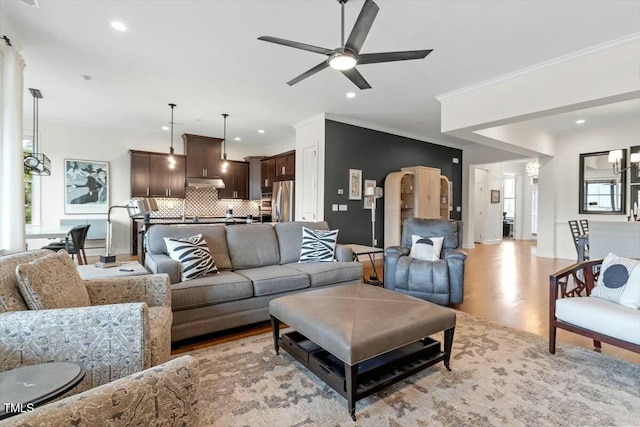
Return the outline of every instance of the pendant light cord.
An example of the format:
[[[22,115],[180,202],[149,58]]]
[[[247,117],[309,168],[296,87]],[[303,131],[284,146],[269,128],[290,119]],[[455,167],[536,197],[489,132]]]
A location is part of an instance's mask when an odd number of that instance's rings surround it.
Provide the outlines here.
[[[226,120],[229,115],[230,114],[224,113],[222,115],[224,119],[223,138],[223,159],[225,160],[227,159],[226,146]]]
[[[171,139],[170,154],[172,155],[174,154],[173,139],[173,134],[174,128],[173,130],[174,124],[174,107],[176,107],[176,104],[170,103],[171,104],[167,104],[171,107],[171,123],[170,121],[171,127]]]
[[[37,139],[38,132],[38,128],[37,130],[38,125],[36,117],[37,117],[38,111],[37,104],[38,106],[38,98],[34,96],[33,99],[33,131],[32,150],[33,154],[38,152],[38,137]]]

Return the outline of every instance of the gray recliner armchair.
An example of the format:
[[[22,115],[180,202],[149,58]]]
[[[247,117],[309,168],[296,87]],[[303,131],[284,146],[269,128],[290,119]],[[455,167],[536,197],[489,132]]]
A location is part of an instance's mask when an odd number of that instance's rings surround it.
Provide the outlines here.
[[[405,222],[403,228],[401,246],[392,246],[385,249],[384,287],[442,305],[459,304],[463,302],[464,284],[464,264],[467,256],[465,252],[459,249],[462,245],[463,231],[463,222],[454,220],[409,218]],[[440,258],[434,261],[426,261],[414,259],[409,256],[412,244],[412,234],[426,238],[437,237],[444,237]]]

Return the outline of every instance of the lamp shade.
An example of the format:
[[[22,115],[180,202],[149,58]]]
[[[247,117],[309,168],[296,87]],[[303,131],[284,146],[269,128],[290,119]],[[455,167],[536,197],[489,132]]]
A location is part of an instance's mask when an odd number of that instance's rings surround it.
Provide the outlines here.
[[[630,163],[640,163],[640,153],[632,153],[630,156]]]
[[[157,201],[153,198],[144,198],[140,200],[133,200],[127,205],[127,209],[130,217],[136,216],[143,215],[153,212],[158,211]]]
[[[610,163],[614,163],[622,159],[622,150],[618,149],[619,150],[611,150],[609,153],[608,158],[608,162]]]
[[[373,197],[378,198],[382,197],[383,193],[383,189],[380,187],[366,187],[365,192],[365,196],[368,197]]]

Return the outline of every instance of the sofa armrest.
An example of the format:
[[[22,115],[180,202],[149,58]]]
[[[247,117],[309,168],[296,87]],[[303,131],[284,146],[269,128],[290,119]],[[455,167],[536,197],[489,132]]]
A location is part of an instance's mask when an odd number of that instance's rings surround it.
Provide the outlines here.
[[[91,426],[108,425],[165,425],[200,426],[198,408],[199,369],[197,360],[191,356],[182,356],[166,363],[70,397],[43,406],[1,422],[0,426],[24,426],[43,427],[55,425],[75,425],[80,419],[83,425]]]
[[[340,244],[336,244],[335,257],[336,260],[340,262],[353,262],[354,260],[353,253],[352,249],[348,246]]]
[[[410,248],[401,246],[390,246],[385,249],[385,258],[388,256],[394,257],[404,256],[408,256],[410,252]]]
[[[399,246],[391,246],[385,249],[384,266],[384,287],[388,289],[394,290],[397,284],[397,269],[400,258],[404,256],[408,256],[410,252],[410,248]]]
[[[86,376],[73,392],[78,392],[104,384],[142,370],[150,366],[149,317],[147,304],[143,303],[136,303],[47,310],[30,310],[7,312],[0,315],[0,372],[24,366],[49,362],[76,362],[86,369]]]
[[[169,275],[170,283],[172,284],[179,283],[181,278],[181,264],[164,253],[147,253],[145,257],[145,267],[151,272],[157,274],[165,273]]]
[[[150,307],[164,306],[171,307],[171,299],[169,278],[167,274],[152,274],[147,275],[120,277],[114,278],[85,280],[84,283],[87,289],[92,305],[98,305],[141,302],[145,302]]]

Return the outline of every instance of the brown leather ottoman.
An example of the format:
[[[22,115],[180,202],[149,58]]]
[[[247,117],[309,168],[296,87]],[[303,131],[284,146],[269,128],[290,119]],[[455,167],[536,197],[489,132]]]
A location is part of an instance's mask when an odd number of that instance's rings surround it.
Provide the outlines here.
[[[456,320],[456,316],[453,310],[406,295],[370,285],[353,284],[295,294],[272,300],[269,305],[272,322],[275,349],[278,354],[280,345],[293,356],[348,400],[348,406],[351,417],[355,420],[355,402],[442,360],[448,370]],[[444,330],[444,351],[440,351],[440,343],[427,337]],[[280,337],[279,332],[280,320],[296,330]]]

